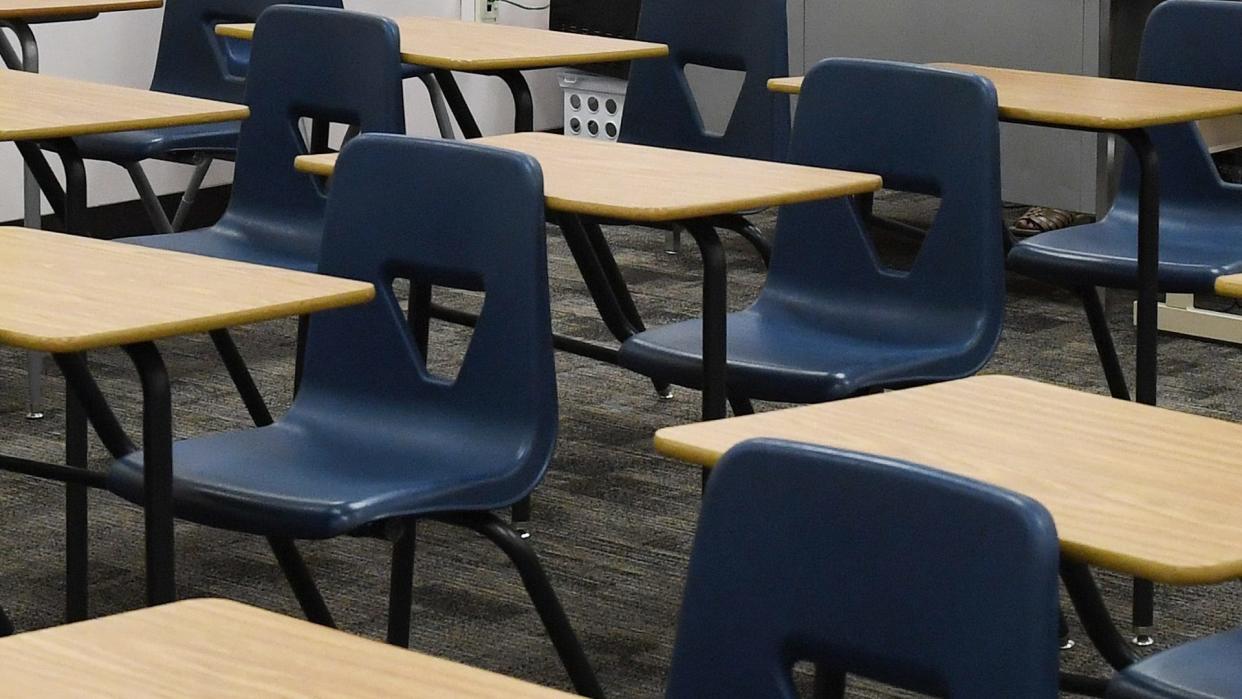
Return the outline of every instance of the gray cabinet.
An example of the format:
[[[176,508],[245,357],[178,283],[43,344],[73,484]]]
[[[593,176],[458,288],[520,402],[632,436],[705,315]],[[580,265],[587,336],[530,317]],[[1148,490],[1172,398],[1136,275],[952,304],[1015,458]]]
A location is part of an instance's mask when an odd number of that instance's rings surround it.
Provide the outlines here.
[[[847,56],[924,62],[947,61],[1090,75],[1107,74],[1110,57],[1106,50],[1109,34],[1109,0],[792,0],[803,20],[801,42],[804,64],[808,67],[826,56]],[[1094,135],[1023,126],[1002,125],[1003,192],[1006,200],[1090,211],[1097,210],[1098,138]]]

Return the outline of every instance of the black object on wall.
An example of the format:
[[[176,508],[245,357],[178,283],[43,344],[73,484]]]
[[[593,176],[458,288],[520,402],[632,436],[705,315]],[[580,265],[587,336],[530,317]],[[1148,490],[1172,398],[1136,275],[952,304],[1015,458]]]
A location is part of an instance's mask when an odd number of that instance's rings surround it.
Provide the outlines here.
[[[635,38],[641,0],[550,0],[550,10],[549,27],[554,30],[630,39]],[[629,62],[585,65],[579,68],[592,72],[619,78],[627,78]]]

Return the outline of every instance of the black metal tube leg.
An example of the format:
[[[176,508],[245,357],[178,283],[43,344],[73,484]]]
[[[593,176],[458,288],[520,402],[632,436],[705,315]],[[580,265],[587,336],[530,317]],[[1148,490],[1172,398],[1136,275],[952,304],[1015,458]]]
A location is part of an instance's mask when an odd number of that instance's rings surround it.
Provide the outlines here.
[[[611,289],[620,309],[636,333],[646,328],[610,247],[598,223],[596,222],[579,218],[582,231],[595,254],[605,279]]]
[[[1155,587],[1153,581],[1140,578],[1134,578],[1132,588],[1132,611],[1133,643],[1141,647],[1151,646],[1154,642],[1150,632],[1154,622],[1154,599]]]
[[[602,320],[616,339],[622,342],[637,331],[631,324],[614,292],[595,247],[591,243],[581,218],[574,214],[563,214],[557,218],[564,239],[577,265],[589,292]]]
[[[65,487],[66,551],[65,623],[85,620],[88,615],[88,511],[87,486],[83,483],[67,483]],[[66,391],[66,421],[65,460],[67,466],[86,469],[88,464],[88,421],[82,404],[72,389]]]
[[[1140,181],[1137,244],[1138,290],[1136,329],[1136,356],[1135,395],[1138,402],[1150,405],[1157,404],[1158,362],[1159,229],[1159,191],[1158,158],[1155,148],[1145,130],[1137,129],[1119,133],[1134,150],[1139,165]],[[1154,589],[1151,582],[1136,579],[1134,583],[1133,612],[1132,623],[1135,630],[1135,642],[1143,644],[1151,644],[1149,631],[1154,619]]]
[[[218,354],[221,358],[243,402],[255,425],[260,427],[273,424],[273,418],[246,365],[244,360],[227,329],[220,329],[209,333]]]
[[[293,386],[294,396],[296,394],[301,382],[304,367],[306,346],[310,319],[306,314],[298,317],[297,331],[295,349],[295,360]]]
[[[75,143],[70,139],[66,139],[56,147],[65,171],[65,210],[63,221],[66,233],[89,235],[87,200],[87,183],[85,166]]]
[[[1129,401],[1130,397],[1124,372],[1117,354],[1113,338],[1107,323],[1106,315],[1098,291],[1093,287],[1079,287],[1074,290],[1082,302],[1111,395],[1115,398]]]
[[[772,245],[762,234],[758,227],[740,215],[729,215],[718,217],[714,222],[715,224],[734,232],[750,243],[760,256],[765,267],[770,267]]]
[[[509,89],[513,97],[515,110],[514,115],[514,128],[516,132],[528,132],[533,131],[533,102],[528,84],[520,70],[505,70],[497,73]]]
[[[426,361],[429,344],[430,320],[430,308],[433,298],[432,285],[411,279],[407,311],[407,319],[416,344]]]
[[[23,61],[5,35],[0,35],[0,61],[2,61],[7,69],[14,70],[23,70]]]
[[[395,520],[390,523],[393,545],[391,559],[387,643],[405,648],[409,646],[411,622],[415,544],[415,520]]]
[[[531,496],[528,495],[517,503],[512,506],[511,511],[511,520],[515,523],[528,523],[531,518]]]
[[[291,539],[268,537],[267,541],[306,618],[313,623],[329,627],[335,628],[335,622],[313,579],[309,570],[295,544]]]
[[[533,549],[521,535],[494,515],[485,513],[469,516],[462,522],[485,536],[499,547],[513,562],[577,693],[589,697],[603,697],[604,693],[568,619]]]
[[[726,417],[727,387],[727,320],[726,259],[719,239],[713,227],[701,221],[686,222],[686,228],[694,238],[700,250],[704,268],[702,312],[702,352],[704,368],[702,406],[702,419],[707,421]]]
[[[170,602],[175,599],[174,530],[172,490],[172,433],[171,390],[166,368],[154,343],[144,342],[123,347],[140,375],[143,395],[143,476],[144,480],[143,501],[145,521],[147,601],[150,606]]]
[[[0,607],[0,637],[4,637],[14,634],[14,629],[11,620],[10,620],[2,607]]]
[[[330,123],[323,119],[316,118],[311,120],[311,132],[309,148],[309,152],[313,154],[327,152],[330,132]]]
[[[754,413],[754,408],[749,398],[744,396],[730,395],[728,400],[734,416],[740,416],[749,415]]]
[[[1105,661],[1115,669],[1120,670],[1135,662],[1137,657],[1132,647],[1118,633],[1090,571],[1085,564],[1062,559],[1060,566],[1061,578],[1088,637]]]
[[[1119,133],[1135,151],[1139,165],[1140,178],[1137,261],[1138,273],[1137,339],[1136,348],[1136,400],[1154,406],[1157,401],[1157,313],[1159,246],[1159,186],[1157,153],[1146,132],[1140,129]]]
[[[90,421],[104,446],[114,458],[120,458],[134,452],[136,448],[118,421],[103,397],[88,368],[84,355],[80,353],[54,354],[54,359],[65,378],[67,385],[81,402]]]
[[[481,132],[469,108],[451,71],[445,70],[435,70],[433,74],[455,119],[464,138],[469,139],[481,137]]]
[[[62,227],[68,230],[65,220],[65,192],[38,144],[33,142],[14,142],[26,165],[34,177],[40,189],[46,197],[54,212],[61,220]]]

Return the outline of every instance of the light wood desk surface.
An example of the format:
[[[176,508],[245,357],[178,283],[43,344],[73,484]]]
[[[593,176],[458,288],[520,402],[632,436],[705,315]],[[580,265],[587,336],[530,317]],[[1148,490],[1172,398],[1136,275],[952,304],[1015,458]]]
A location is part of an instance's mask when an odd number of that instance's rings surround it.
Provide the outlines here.
[[[1242,577],[1242,425],[1003,376],[982,376],[964,380],[827,403],[662,429],[655,434],[656,449],[669,457],[711,467],[727,449],[750,438],[769,437],[800,441],[906,460],[984,481],[1033,497],[1052,513],[1065,552],[1095,566],[1171,584],[1210,584]]]
[[[434,17],[403,17],[394,19],[399,29],[403,62],[435,68],[468,72],[542,68],[660,57],[668,54],[668,47],[662,44],[541,29]],[[217,34],[233,38],[250,39],[253,35],[254,24],[223,24],[216,27]]]
[[[249,115],[248,107],[240,105],[112,85],[101,84],[12,70],[0,70],[0,141],[41,140],[141,129],[241,120]]]
[[[1214,287],[1216,295],[1229,298],[1242,299],[1242,274],[1235,274],[1218,277],[1215,282]]]
[[[566,698],[572,695],[480,669],[402,649],[230,601],[201,598],[0,638],[0,667],[4,668],[3,696],[178,697],[366,697]]]
[[[109,12],[158,8],[162,6],[162,0],[0,0],[0,19],[26,20],[26,21],[64,17],[86,16]]]
[[[882,186],[880,176],[675,150],[600,141],[543,133],[515,133],[476,139],[471,142],[527,153],[539,161],[543,172],[547,207],[555,211],[638,221],[673,221],[876,191]],[[317,175],[330,175],[335,165],[336,153],[298,157],[296,168]]]
[[[374,296],[374,287],[369,283],[24,228],[0,227],[0,344],[47,352],[72,352],[195,333],[366,302]]]
[[[941,63],[933,66],[981,75],[992,81],[997,91],[999,114],[1003,120],[1101,130],[1114,130],[1150,127],[1242,113],[1242,92],[1086,76],[1028,71],[961,64]],[[801,90],[802,77],[774,78],[768,82],[769,90],[796,94]]]

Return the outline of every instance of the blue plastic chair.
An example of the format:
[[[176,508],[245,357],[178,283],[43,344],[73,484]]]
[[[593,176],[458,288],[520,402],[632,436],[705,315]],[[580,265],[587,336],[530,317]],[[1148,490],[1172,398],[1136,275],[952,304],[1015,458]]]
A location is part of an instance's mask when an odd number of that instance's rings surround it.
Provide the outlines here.
[[[1194,123],[1147,129],[1159,157],[1160,208],[1159,283],[1161,291],[1176,293],[1211,293],[1217,276],[1242,272],[1242,186],[1223,182]],[[1080,291],[1114,395],[1128,393],[1097,296],[1086,291],[1095,286],[1135,289],[1137,285],[1137,220],[1139,180],[1137,163],[1127,149],[1120,189],[1108,214],[1100,222],[1043,233],[1016,244],[1007,258],[1012,270]],[[1149,17],[1143,39],[1138,78],[1145,81],[1242,90],[1242,46],[1235,40],[1242,32],[1242,4],[1228,0],[1169,0],[1158,5]]]
[[[790,119],[788,98],[768,91],[766,83],[771,78],[789,75],[786,6],[782,0],[727,0],[712,4],[710,12],[703,12],[701,7],[678,0],[645,0],[642,5],[637,35],[642,40],[668,44],[670,52],[667,57],[632,61],[619,140],[624,142],[767,160],[783,160],[788,146]],[[729,125],[722,134],[707,133],[683,71],[688,63],[746,73]]]
[[[669,45],[668,57],[635,61],[631,65],[621,129],[617,140],[622,142],[765,160],[784,160],[788,148],[790,125],[789,99],[767,90],[768,79],[789,75],[786,3],[782,0],[729,0],[713,3],[707,12],[702,6],[680,0],[643,0],[637,32],[638,38]],[[727,128],[721,134],[707,132],[684,73],[687,63],[746,73]],[[727,216],[713,222],[738,233],[756,247],[766,264],[772,248],[757,228],[740,216]]]
[[[336,9],[277,5],[263,12],[256,27],[249,77],[246,81],[246,102],[252,112],[241,128],[231,199],[223,217],[211,227],[185,232],[128,238],[124,242],[313,272],[318,263],[326,196],[314,177],[293,170],[293,158],[308,152],[297,126],[301,117],[356,124],[362,132],[401,133],[405,130],[398,29],[388,18]],[[324,51],[323,46],[346,45],[353,47],[348,53]]]
[[[166,233],[180,229],[201,183],[214,159],[234,159],[237,147],[239,122],[221,123],[94,135],[73,139],[83,159],[114,162],[127,170],[158,233]],[[342,9],[341,0],[179,0],[166,5],[151,90],[230,102],[242,103],[251,54],[251,42],[220,37],[213,32],[217,24],[255,22],[264,9],[277,4],[291,4]],[[169,220],[140,164],[149,158],[196,164],[196,169],[173,219]],[[431,80],[429,69],[411,65],[401,65],[402,77]]]
[[[392,135],[362,135],[344,147],[335,175],[325,230],[321,273],[374,282],[378,298],[371,304],[319,314],[310,319],[303,378],[289,413],[269,426],[180,441],[174,445],[174,501],[177,516],[200,524],[282,540],[330,538],[353,533],[372,533],[395,540],[388,641],[408,644],[415,520],[425,516],[469,527],[492,539],[513,560],[578,690],[599,694],[591,669],[529,543],[492,512],[528,497],[542,478],[553,453],[558,422],[546,261],[542,175],[536,161],[524,155],[457,142],[424,140]],[[392,289],[395,277],[435,285],[486,290],[486,298],[458,376],[453,380],[430,374]],[[134,502],[142,500],[142,453],[115,461],[106,477],[109,489]],[[304,572],[290,576],[301,599],[314,587]],[[301,601],[312,620],[323,621],[321,600]],[[256,68],[266,44],[256,43]]]
[[[73,139],[79,153],[85,159],[113,162],[126,168],[158,232],[171,232],[183,222],[202,179],[215,158],[232,159],[236,150],[239,122],[220,123],[92,135]],[[250,48],[248,42],[225,39],[214,34],[214,25],[231,22],[254,22],[263,10],[282,0],[180,0],[166,4],[153,77],[150,90],[231,102],[242,102]],[[139,163],[149,158],[196,164],[196,170],[173,220],[169,221]],[[341,8],[340,0],[294,0],[295,4]]]
[[[941,196],[941,208],[910,271],[891,270],[880,262],[852,201],[839,199],[783,207],[779,214],[773,261],[765,286],[751,308],[727,316],[728,387],[730,396],[794,402],[820,402],[875,390],[964,377],[977,372],[991,356],[999,337],[1005,303],[996,98],[992,85],[982,78],[922,66],[852,59],[829,59],[812,68],[804,82],[791,144],[792,163],[881,174],[887,188]],[[696,388],[702,385],[702,322],[698,319],[647,330],[629,338],[620,349],[619,364],[659,380]]]
[[[1112,699],[1231,699],[1242,696],[1242,627],[1192,641],[1152,655],[1120,671],[1109,684],[1106,696]]]
[[[725,454],[708,485],[692,553],[666,696],[671,699],[717,696],[758,698],[797,697],[790,673],[795,662],[808,661],[816,666],[817,696],[841,696],[847,673],[913,691],[956,699],[976,697],[1056,698],[1058,677],[1058,541],[1050,514],[1030,498],[951,474],[875,456],[767,439],[743,443]]]

